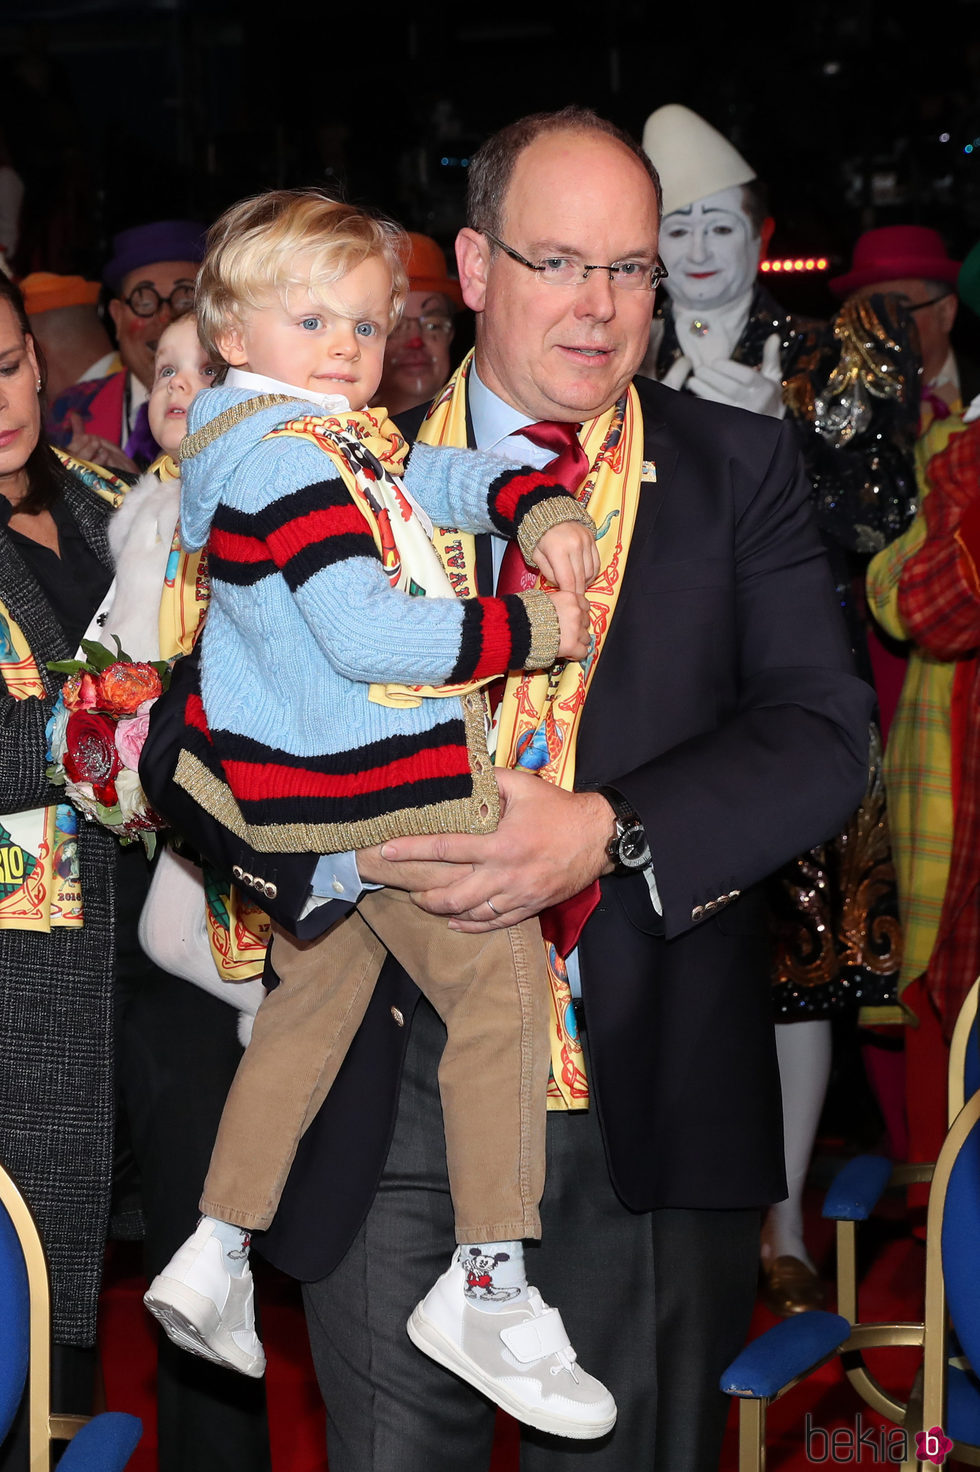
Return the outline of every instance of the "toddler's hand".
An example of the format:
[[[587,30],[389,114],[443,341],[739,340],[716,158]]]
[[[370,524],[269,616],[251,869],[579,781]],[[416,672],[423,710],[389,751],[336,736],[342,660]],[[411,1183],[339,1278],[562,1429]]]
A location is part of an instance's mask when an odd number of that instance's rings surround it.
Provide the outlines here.
[[[540,537],[531,554],[531,560],[547,581],[562,591],[582,594],[599,573],[600,563],[593,527],[573,521],[561,523],[551,528]]]
[[[584,659],[588,653],[590,641],[589,603],[585,597],[578,593],[562,591],[553,592],[546,590],[546,595],[553,601],[559,621],[560,637],[558,657],[575,661]]]

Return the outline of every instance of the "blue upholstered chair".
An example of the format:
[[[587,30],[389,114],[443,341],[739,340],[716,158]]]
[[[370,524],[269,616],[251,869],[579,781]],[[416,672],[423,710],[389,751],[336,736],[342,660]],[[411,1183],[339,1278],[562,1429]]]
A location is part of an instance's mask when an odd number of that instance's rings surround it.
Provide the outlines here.
[[[980,1089],[959,1110],[932,1171],[927,1221],[924,1323],[915,1326],[853,1325],[843,1316],[815,1310],[781,1322],[749,1344],[727,1370],[720,1387],[739,1400],[739,1472],[765,1472],[766,1408],[835,1354],[844,1362],[877,1331],[876,1343],[914,1342],[923,1346],[922,1368],[905,1403],[882,1412],[905,1430],[906,1453],[902,1468],[918,1469],[917,1437],[939,1427],[952,1443],[951,1456],[958,1461],[980,1466],[980,1382],[973,1368],[980,1365]],[[888,1338],[888,1329],[915,1329],[915,1338]],[[863,1400],[870,1399],[858,1384]]]
[[[8,1435],[26,1386],[30,1435],[30,1472],[50,1472],[52,1441],[69,1442],[58,1463],[59,1472],[122,1472],[141,1437],[143,1427],[138,1417],[109,1411],[91,1418],[55,1414],[50,1408],[50,1300],[47,1265],[41,1240],[30,1210],[10,1176],[0,1167],[0,1446]]]

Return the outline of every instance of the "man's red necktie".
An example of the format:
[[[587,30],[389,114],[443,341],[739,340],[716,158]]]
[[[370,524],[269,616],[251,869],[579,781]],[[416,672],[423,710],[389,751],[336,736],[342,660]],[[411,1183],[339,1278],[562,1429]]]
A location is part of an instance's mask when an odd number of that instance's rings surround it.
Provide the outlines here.
[[[544,468],[561,485],[574,496],[590,469],[588,458],[578,439],[579,424],[546,421],[532,424],[518,431],[521,435],[540,447],[553,450],[556,457]],[[535,586],[538,575],[536,569],[528,567],[516,541],[510,541],[504,553],[496,590],[498,596],[527,591]]]
[[[556,451],[555,457],[545,468],[571,495],[576,493],[590,470],[589,460],[578,439],[579,424],[544,421],[524,427],[519,433],[536,445]],[[594,881],[588,887],[564,901],[541,912],[540,921],[545,940],[553,944],[560,955],[566,956],[576,947],[583,926],[600,898],[599,881]],[[497,595],[527,591],[537,583],[538,573],[526,564],[516,541],[510,541],[505,551],[497,584]]]

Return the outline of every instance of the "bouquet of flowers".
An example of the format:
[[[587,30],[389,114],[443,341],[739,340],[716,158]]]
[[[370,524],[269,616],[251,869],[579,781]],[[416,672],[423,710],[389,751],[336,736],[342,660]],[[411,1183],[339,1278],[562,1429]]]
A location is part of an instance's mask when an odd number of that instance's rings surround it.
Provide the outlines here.
[[[86,659],[50,662],[48,668],[67,676],[47,724],[49,781],[65,788],[67,796],[86,818],[98,822],[115,834],[124,845],[140,840],[151,857],[155,851],[157,832],[169,825],[151,807],[139,782],[138,763],[148,728],[150,708],[169,683],[170,666],[164,662],[136,662],[122,651],[117,638],[115,653],[96,641],[83,640],[81,647]]]

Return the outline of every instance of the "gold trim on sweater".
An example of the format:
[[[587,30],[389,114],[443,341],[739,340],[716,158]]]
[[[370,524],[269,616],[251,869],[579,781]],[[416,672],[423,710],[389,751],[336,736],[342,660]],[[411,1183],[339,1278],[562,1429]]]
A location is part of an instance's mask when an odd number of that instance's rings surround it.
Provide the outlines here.
[[[562,523],[576,521],[591,528],[595,533],[595,524],[588,512],[575,501],[569,507],[569,497],[556,497],[534,504],[521,520],[516,539],[525,561],[529,561],[532,553],[542,535],[553,527]]]

